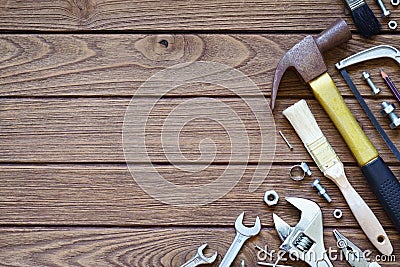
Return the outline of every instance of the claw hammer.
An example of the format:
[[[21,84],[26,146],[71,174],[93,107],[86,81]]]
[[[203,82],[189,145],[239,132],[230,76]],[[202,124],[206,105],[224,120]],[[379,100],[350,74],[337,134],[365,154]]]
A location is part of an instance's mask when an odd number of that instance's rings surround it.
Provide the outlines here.
[[[400,214],[399,210],[400,204],[400,183],[378,153],[376,149],[363,131],[344,101],[341,95],[327,71],[327,67],[323,58],[322,53],[351,39],[351,34],[347,25],[343,19],[338,19],[319,35],[306,37],[287,52],[280,61],[276,69],[274,79],[270,105],[273,110],[280,82],[283,75],[288,68],[294,69],[300,77],[310,86],[313,93],[336,127],[347,144],[361,169],[366,179],[387,213],[399,232],[400,232]]]

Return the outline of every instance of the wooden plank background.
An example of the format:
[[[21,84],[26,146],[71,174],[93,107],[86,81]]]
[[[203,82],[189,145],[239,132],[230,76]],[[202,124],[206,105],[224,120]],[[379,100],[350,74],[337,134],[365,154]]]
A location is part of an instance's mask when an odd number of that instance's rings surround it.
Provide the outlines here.
[[[183,101],[200,97],[214,98],[236,111],[245,122],[250,138],[251,151],[248,162],[236,163],[235,168],[247,170],[239,182],[227,195],[207,205],[192,207],[177,207],[165,204],[147,195],[132,178],[124,158],[122,142],[122,130],[125,112],[132,97],[146,80],[158,71],[180,63],[200,61],[220,62],[238,69],[255,82],[266,98],[270,97],[273,73],[277,63],[283,54],[306,35],[318,33],[338,17],[344,17],[354,32],[353,39],[325,54],[330,73],[358,121],[396,175],[400,174],[400,164],[387,148],[366,117],[333,65],[350,54],[378,44],[399,45],[399,34],[385,30],[369,41],[358,36],[342,1],[179,1],[39,0],[20,1],[2,0],[0,4],[0,173],[0,266],[179,266],[192,256],[199,245],[209,243],[208,253],[216,250],[223,257],[234,236],[234,221],[242,211],[246,212],[245,223],[250,225],[258,214],[264,224],[260,235],[247,242],[233,266],[239,266],[240,259],[245,259],[247,266],[256,266],[257,256],[254,244],[278,249],[280,242],[272,223],[272,211],[294,226],[298,219],[298,212],[282,200],[286,196],[298,196],[312,199],[320,204],[324,217],[325,246],[336,246],[331,230],[338,228],[362,248],[378,253],[367,240],[334,184],[327,179],[321,179],[334,201],[328,205],[309,185],[314,177],[323,176],[312,163],[314,176],[296,183],[288,178],[289,167],[301,161],[312,161],[281,111],[302,98],[306,98],[322,129],[344,163],[350,181],[378,217],[387,231],[395,250],[396,262],[384,262],[381,266],[398,266],[400,255],[400,237],[372,193],[344,142],[307,87],[291,71],[284,75],[274,114],[276,130],[282,130],[295,147],[291,153],[280,137],[276,137],[276,154],[269,175],[255,192],[248,192],[249,184],[258,162],[261,140],[258,125],[241,98],[226,89],[208,84],[182,86],[171,91],[158,102],[150,117],[146,135],[150,159],[160,174],[171,182],[195,186],[215,180],[228,166],[231,153],[229,137],[221,126],[206,120],[187,125],[183,130],[180,148],[186,158],[193,161],[200,156],[199,144],[202,139],[212,137],[218,152],[210,167],[198,172],[183,172],[167,160],[175,154],[165,154],[160,137],[160,131],[167,114]],[[397,62],[381,59],[347,68],[374,113],[378,114],[382,100],[396,101],[378,74],[378,68],[383,67],[396,84],[400,84]],[[362,69],[372,73],[375,83],[384,90],[379,96],[373,97],[361,76]],[[262,202],[264,191],[274,188],[281,196],[279,204],[272,209]],[[399,130],[389,130],[388,120],[378,115],[378,119],[399,147]],[[148,173],[149,164],[139,159],[131,163],[144,178]],[[339,222],[331,216],[335,208],[343,209],[344,216]],[[380,9],[370,0],[369,5],[378,17]],[[258,97],[251,90],[240,89],[249,96]],[[334,266],[348,266],[344,261],[336,260]],[[400,16],[400,11],[393,9],[392,17]],[[289,262],[293,266],[307,266],[303,263]],[[157,99],[157,92],[151,93],[147,97]]]

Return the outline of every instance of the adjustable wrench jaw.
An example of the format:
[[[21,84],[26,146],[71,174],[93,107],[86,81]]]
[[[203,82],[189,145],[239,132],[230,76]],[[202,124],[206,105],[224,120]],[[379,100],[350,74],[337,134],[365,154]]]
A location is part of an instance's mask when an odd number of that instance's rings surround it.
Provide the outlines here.
[[[289,236],[295,229],[296,228],[292,227],[283,220],[277,215],[274,212],[273,214],[273,218],[275,227],[279,236],[282,241],[285,241]]]
[[[278,216],[274,214],[274,222],[279,235],[283,242],[279,248],[298,258],[306,262],[311,266],[327,267],[331,267],[332,265],[327,257],[323,241],[323,232],[322,213],[318,205],[312,201],[300,198],[286,198],[286,200],[296,207],[302,212],[300,221],[295,227],[291,227]]]

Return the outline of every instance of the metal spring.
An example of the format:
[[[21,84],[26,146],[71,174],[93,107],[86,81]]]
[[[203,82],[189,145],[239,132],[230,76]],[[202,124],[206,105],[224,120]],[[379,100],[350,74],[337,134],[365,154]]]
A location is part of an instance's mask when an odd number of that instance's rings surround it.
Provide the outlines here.
[[[294,244],[297,248],[303,252],[307,252],[312,246],[314,243],[314,241],[313,241],[305,235],[304,234],[300,234],[294,242]]]

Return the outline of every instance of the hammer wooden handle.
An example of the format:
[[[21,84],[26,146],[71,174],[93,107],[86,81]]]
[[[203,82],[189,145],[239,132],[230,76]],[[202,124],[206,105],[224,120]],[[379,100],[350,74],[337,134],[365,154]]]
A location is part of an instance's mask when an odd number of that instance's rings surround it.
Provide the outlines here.
[[[345,174],[343,164],[342,162],[338,162],[324,173],[325,176],[329,178],[338,186],[344,197],[354,216],[367,237],[371,242],[382,254],[389,255],[393,252],[393,249],[389,239],[385,231],[379,221],[375,215],[369,207],[361,197],[355,190],[349,182]]]

